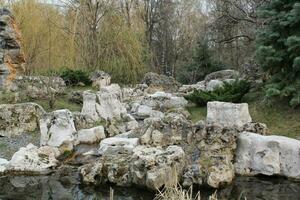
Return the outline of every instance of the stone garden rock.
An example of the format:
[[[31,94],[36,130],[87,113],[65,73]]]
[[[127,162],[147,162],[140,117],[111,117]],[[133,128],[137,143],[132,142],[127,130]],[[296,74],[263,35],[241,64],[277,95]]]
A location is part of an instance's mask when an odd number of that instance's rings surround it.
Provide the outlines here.
[[[8,161],[5,159],[0,158],[0,173],[6,172],[5,171],[6,169],[9,162],[10,161]]]
[[[131,165],[132,183],[139,186],[144,186],[155,191],[165,185],[170,185],[180,177],[185,165],[185,153],[181,147],[177,146],[169,146],[166,148],[159,148],[142,146],[138,146],[138,147],[134,149],[134,153],[132,157]]]
[[[158,148],[142,146],[138,146],[129,154],[126,153],[122,154],[110,154],[104,155],[94,162],[81,167],[80,172],[85,183],[102,184],[109,182],[117,185],[124,186],[136,185],[140,187],[145,187],[152,190],[155,190],[177,179],[182,173],[185,163],[185,154],[181,147],[175,146],[170,146],[166,148]]]
[[[211,80],[217,80],[234,79],[238,79],[239,77],[239,72],[234,70],[220,70],[222,71],[217,71],[207,75],[205,78],[205,81],[208,82]]]
[[[28,147],[22,147],[19,151],[14,154],[12,158],[9,162],[6,170],[9,172],[35,173],[40,173],[42,174],[47,173],[53,168],[57,166],[58,162],[55,157],[57,156],[57,150],[52,148],[47,147],[47,148],[43,147],[39,148],[31,144],[30,144],[26,146]]]
[[[146,74],[145,74],[144,78],[141,83],[143,84],[147,84],[149,86],[148,90],[157,91],[162,90],[168,92],[173,92],[177,91],[180,86],[180,83],[176,81],[173,77],[169,77],[164,75],[160,75],[156,73],[150,72]]]
[[[10,137],[13,136],[24,134],[30,132],[38,131],[39,129],[39,120],[45,113],[44,109],[40,106],[38,104],[32,103],[24,103],[20,104],[4,104],[0,105],[0,136]]]
[[[125,138],[113,137],[111,138],[107,138],[103,140],[100,142],[100,146],[98,150],[98,153],[101,155],[126,154],[130,154],[133,150],[139,143],[139,139],[137,138]]]
[[[105,138],[107,138],[106,137],[103,126],[98,126],[93,128],[87,129],[83,129],[78,131],[76,141],[76,143],[83,144],[91,144],[96,143]]]
[[[233,126],[240,127],[244,126],[245,124],[249,123],[253,120],[252,119],[249,113],[248,104],[246,103],[238,104],[213,101],[215,102],[208,102],[207,105],[207,116],[206,121],[209,123],[216,123],[220,124],[224,126],[233,127]]]
[[[243,175],[254,175],[261,174],[270,176],[273,175],[277,175],[284,176],[289,178],[300,179],[300,159],[299,155],[300,147],[300,141],[293,139],[281,136],[264,136],[253,133],[248,132],[244,132],[238,136],[238,147],[236,152],[235,167],[236,173]]]
[[[102,88],[102,87],[110,85],[111,81],[111,76],[107,73],[103,71],[96,71],[92,74],[91,74],[90,78],[92,82],[92,86],[98,89]]]
[[[155,94],[145,96],[141,102],[141,105],[145,105],[150,107],[155,110],[165,110],[174,109],[182,107],[184,107],[188,104],[187,100],[183,97],[176,96],[170,93],[160,92],[153,93]]]
[[[20,92],[28,97],[35,99],[40,99],[49,98],[49,96],[53,93],[57,94],[61,94],[65,93],[66,85],[63,79],[59,77],[34,76],[17,76],[13,81],[11,88],[12,91],[20,91]]]
[[[0,38],[1,42],[0,51],[0,90],[5,89],[3,90],[9,89],[11,85],[11,81],[15,78],[15,76],[24,72],[25,70],[25,57],[21,49],[21,38],[20,31],[14,18],[9,10],[3,7],[0,11]]]
[[[58,147],[62,148],[62,150],[72,150],[73,148],[74,143],[76,139],[76,130],[75,128],[73,114],[68,110],[59,110],[48,113],[40,120],[41,139],[40,142],[41,146],[45,146]]]
[[[82,114],[85,115],[89,116],[91,118],[96,121],[102,119],[106,120],[113,119],[121,119],[123,114],[124,116],[127,112],[125,106],[121,101],[122,97],[122,92],[119,86],[114,84],[112,84],[112,85],[101,88],[101,90],[95,94],[89,91],[85,91],[83,94],[83,103]]]

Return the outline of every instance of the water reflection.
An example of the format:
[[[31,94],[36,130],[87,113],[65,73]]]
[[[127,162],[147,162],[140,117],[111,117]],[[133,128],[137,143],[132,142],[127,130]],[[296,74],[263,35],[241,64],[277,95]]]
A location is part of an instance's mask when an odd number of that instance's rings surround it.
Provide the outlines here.
[[[80,185],[79,179],[78,175],[70,176],[62,176],[61,174],[58,176],[45,176],[27,177],[23,176],[13,177],[4,177],[0,178],[0,200],[31,200],[35,199],[48,200],[68,200],[72,199],[79,200],[109,200],[109,186],[88,187]],[[284,179],[275,178],[256,178],[252,177],[248,178],[239,176],[231,186],[218,191],[218,200],[235,200],[239,199],[256,200],[300,200],[300,182],[295,182]],[[153,193],[143,190],[128,188],[113,187],[114,191],[114,200],[148,200],[153,199],[154,195]],[[214,190],[203,189],[201,190],[202,200],[206,199]]]

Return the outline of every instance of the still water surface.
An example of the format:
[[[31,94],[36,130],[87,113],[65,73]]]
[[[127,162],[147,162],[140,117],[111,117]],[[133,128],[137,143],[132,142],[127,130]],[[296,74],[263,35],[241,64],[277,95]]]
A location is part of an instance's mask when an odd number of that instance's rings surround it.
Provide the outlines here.
[[[104,186],[90,187],[81,185],[77,176],[34,176],[36,177],[21,176],[17,177],[0,177],[0,200],[31,200],[35,199],[42,200],[69,200],[73,199],[78,200],[109,200],[109,186]],[[271,179],[266,177],[256,178],[252,177],[248,178],[242,177],[238,177],[232,185],[218,191],[218,195],[219,199],[234,200],[238,199],[242,196],[247,198],[247,200],[300,200],[300,182],[295,182],[280,178],[273,178]],[[114,200],[150,200],[154,198],[154,193],[145,190],[130,188],[113,187],[114,191]],[[215,191],[203,188],[201,190],[202,200],[207,199],[208,195]]]

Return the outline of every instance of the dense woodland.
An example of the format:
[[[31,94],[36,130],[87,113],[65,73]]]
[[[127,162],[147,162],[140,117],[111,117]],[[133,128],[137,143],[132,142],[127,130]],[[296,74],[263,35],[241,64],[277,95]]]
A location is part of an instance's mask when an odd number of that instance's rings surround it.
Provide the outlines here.
[[[266,83],[266,94],[271,97],[276,96],[287,97],[291,105],[296,106],[300,103],[299,87],[300,55],[300,3],[296,0],[61,0],[59,4],[55,5],[35,0],[13,0],[1,2],[13,11],[21,30],[23,39],[23,45],[27,63],[26,74],[43,74],[56,73],[65,68],[78,69],[89,71],[100,69],[112,74],[114,81],[127,84],[138,82],[148,70],[174,77],[182,83],[195,83],[203,79],[206,74],[222,69],[234,69],[242,72],[246,70],[244,64],[252,60],[259,64],[259,68],[254,70],[263,71],[263,79]]]

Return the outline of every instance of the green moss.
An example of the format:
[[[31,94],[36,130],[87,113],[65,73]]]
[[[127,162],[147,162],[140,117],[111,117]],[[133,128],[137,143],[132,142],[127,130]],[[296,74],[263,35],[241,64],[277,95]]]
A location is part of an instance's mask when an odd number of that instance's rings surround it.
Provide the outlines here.
[[[69,109],[71,111],[80,111],[81,109],[81,105],[68,101],[67,97],[63,96],[60,96],[59,98],[58,96],[55,102],[54,107],[52,110],[49,105],[49,100],[34,100],[32,101],[42,106],[45,110],[49,112],[54,110],[63,109]]]

